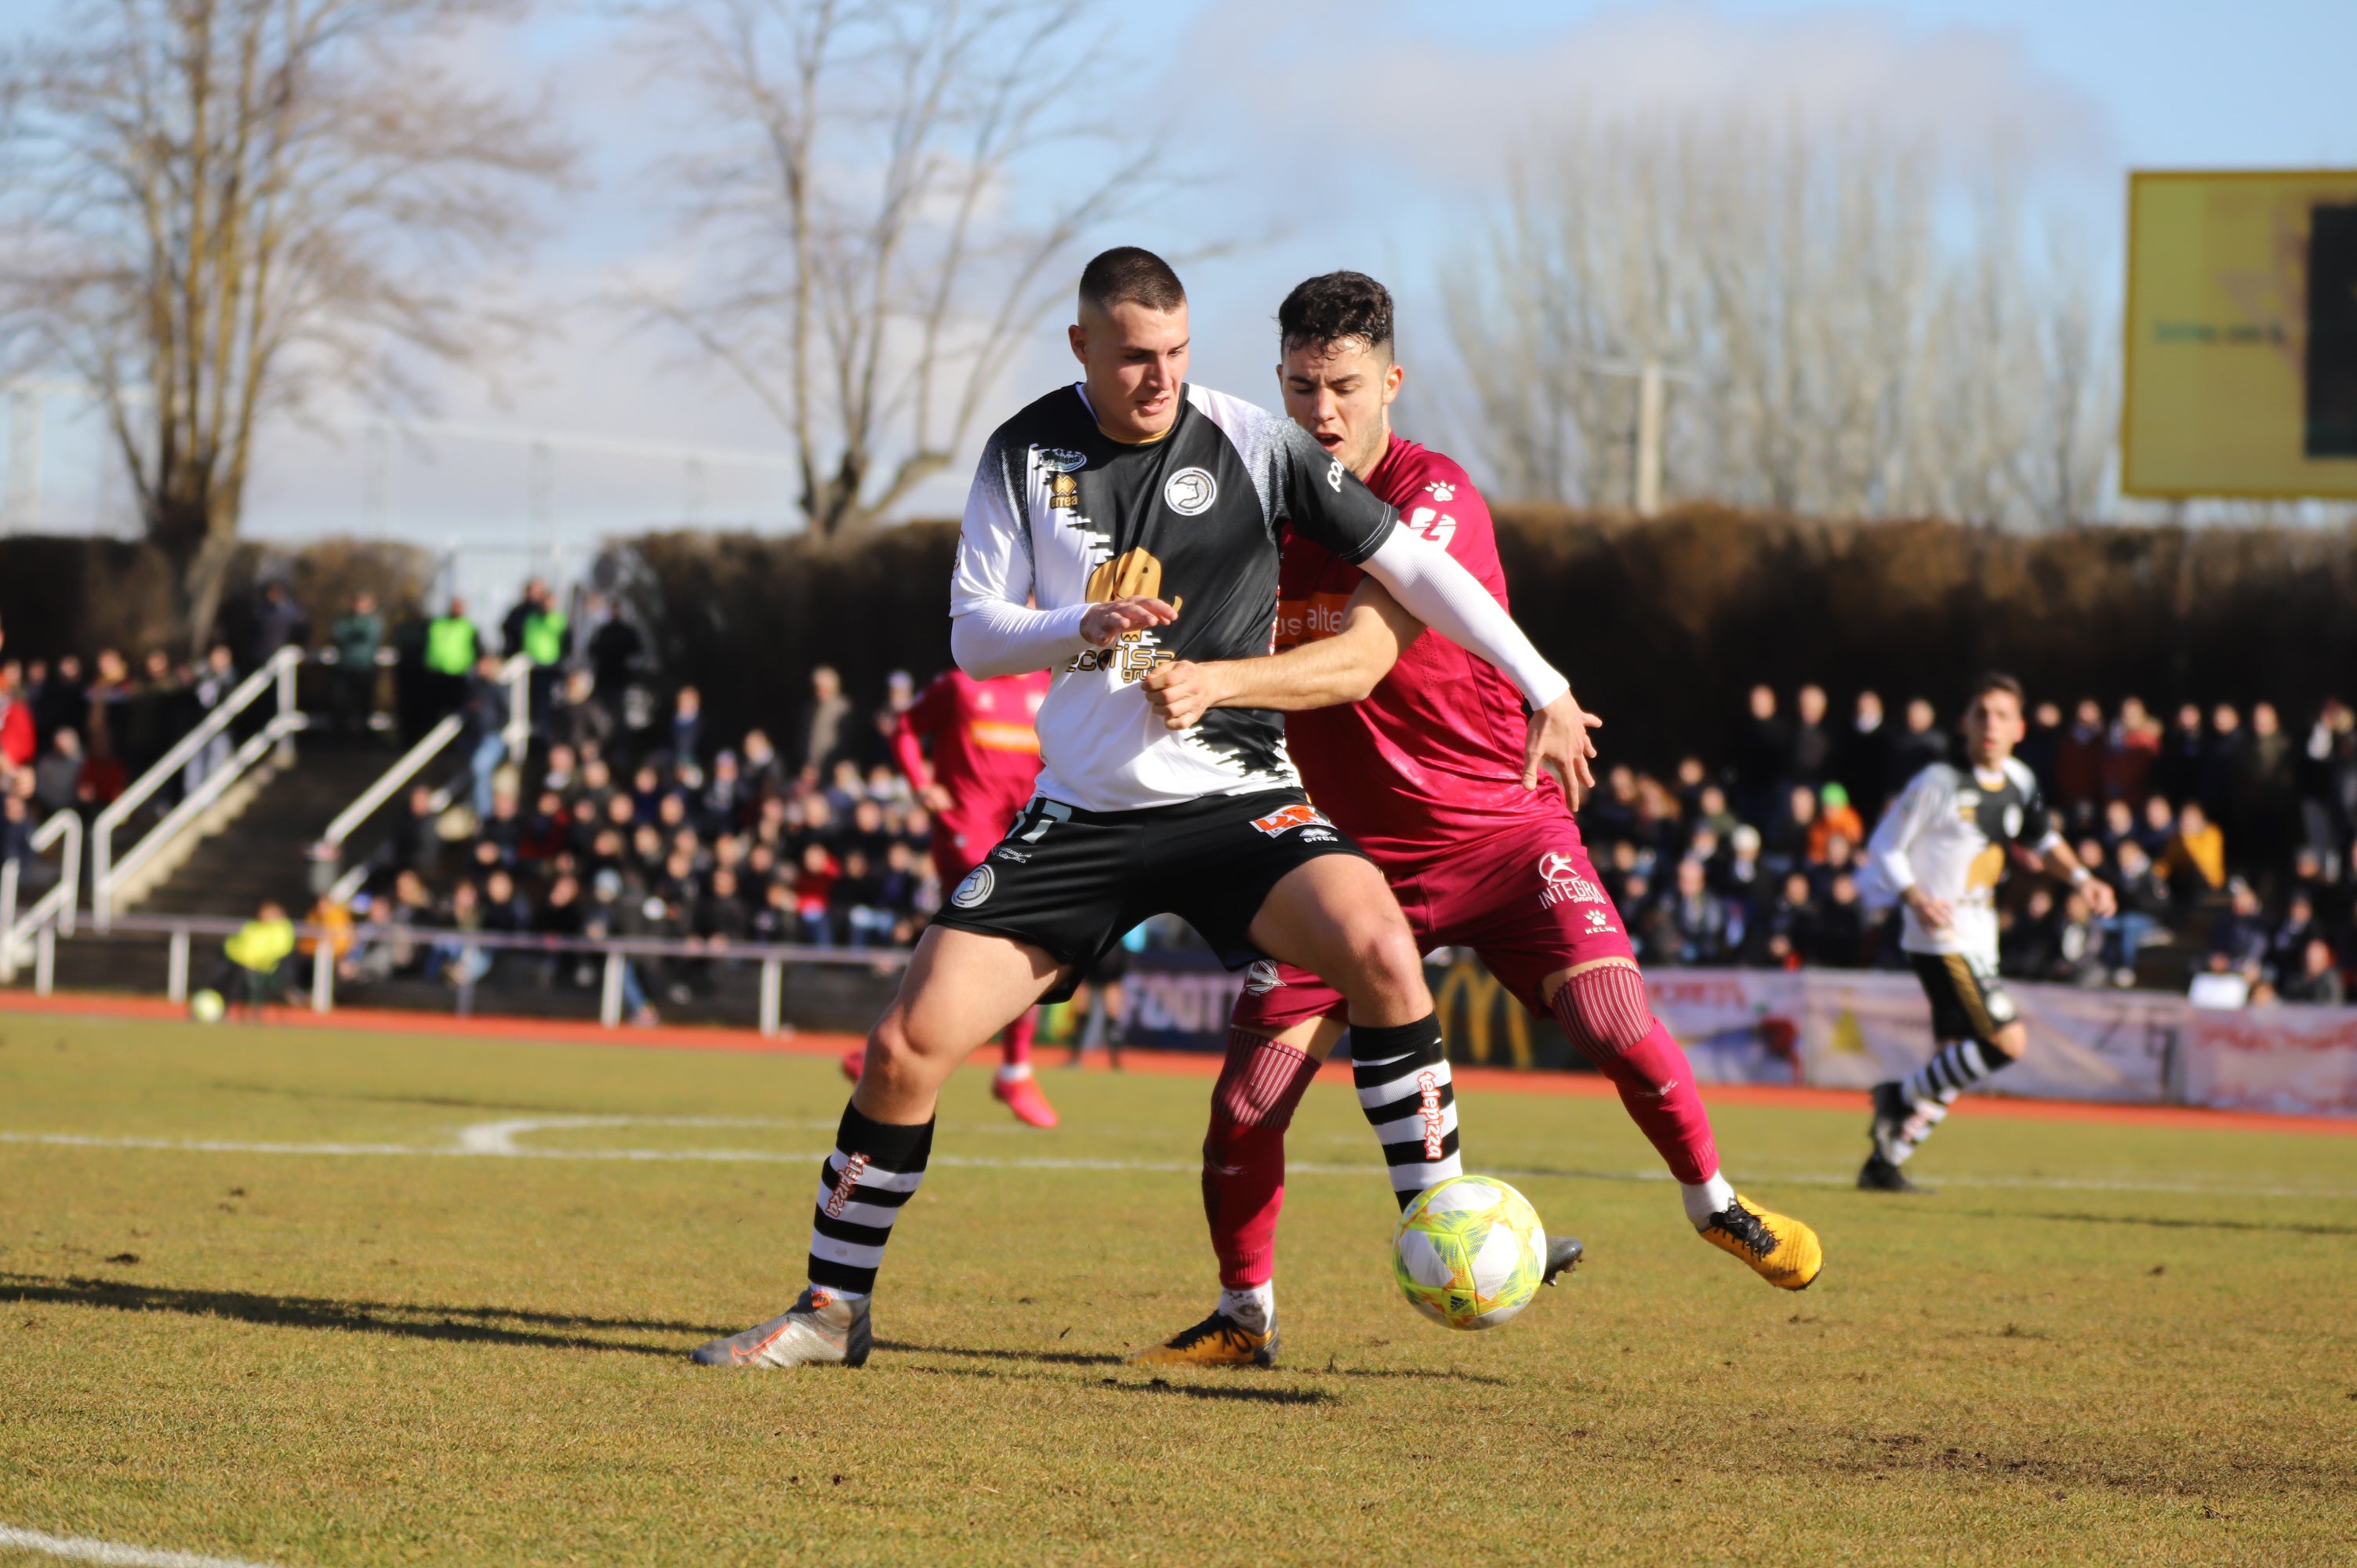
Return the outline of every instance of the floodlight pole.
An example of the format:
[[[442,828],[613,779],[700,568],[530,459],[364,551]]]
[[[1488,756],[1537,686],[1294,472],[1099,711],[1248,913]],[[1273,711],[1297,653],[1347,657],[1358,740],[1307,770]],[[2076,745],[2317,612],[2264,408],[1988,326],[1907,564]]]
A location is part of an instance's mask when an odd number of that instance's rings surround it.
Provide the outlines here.
[[[1696,385],[1701,378],[1691,372],[1672,368],[1655,357],[1641,360],[1580,358],[1577,362],[1593,373],[1634,379],[1638,384],[1638,404],[1631,498],[1635,512],[1643,519],[1658,516],[1662,509],[1662,485],[1664,462],[1666,384],[1673,380]]]
[[[1634,490],[1635,511],[1643,519],[1660,515],[1663,465],[1663,431],[1665,394],[1663,368],[1658,360],[1649,360],[1642,364],[1639,378],[1639,405],[1637,427],[1637,456]]]

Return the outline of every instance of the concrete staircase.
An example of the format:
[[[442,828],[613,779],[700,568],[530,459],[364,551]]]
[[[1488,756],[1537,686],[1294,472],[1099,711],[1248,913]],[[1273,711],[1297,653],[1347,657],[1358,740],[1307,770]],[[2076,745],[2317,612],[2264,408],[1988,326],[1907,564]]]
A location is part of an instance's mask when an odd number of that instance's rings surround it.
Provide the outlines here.
[[[248,918],[264,898],[275,898],[299,921],[313,903],[305,853],[333,818],[389,766],[395,754],[383,745],[323,734],[299,737],[296,763],[285,769],[260,768],[230,791],[205,820],[206,837],[195,833],[157,857],[116,903],[118,914],[187,914]],[[166,966],[166,938],[121,932],[100,936],[85,921],[80,933],[57,948],[56,984],[63,989],[128,989],[162,993]],[[374,839],[362,835],[354,845],[373,847]],[[217,948],[217,941],[199,946],[201,954]]]

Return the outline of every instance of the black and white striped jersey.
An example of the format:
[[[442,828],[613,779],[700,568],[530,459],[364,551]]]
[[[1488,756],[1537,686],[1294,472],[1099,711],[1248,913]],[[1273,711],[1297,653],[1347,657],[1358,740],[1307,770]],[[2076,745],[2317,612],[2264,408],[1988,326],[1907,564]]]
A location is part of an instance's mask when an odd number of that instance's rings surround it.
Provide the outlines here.
[[[1993,774],[1936,763],[1918,774],[1889,806],[1867,845],[1869,873],[1894,895],[1915,884],[1952,908],[1952,923],[1938,931],[1925,928],[1910,905],[1905,909],[1901,948],[1912,953],[1959,954],[1981,960],[1993,973],[1998,958],[1995,892],[2006,871],[2008,848],[2018,846],[2041,854],[2061,842],[2043,807],[2034,773],[2018,759],[2007,757]]]
[[[1178,611],[1174,624],[1127,634],[1114,647],[1080,653],[1058,668],[1037,722],[1043,762],[1037,787],[1042,795],[1092,811],[1135,810],[1219,795],[1298,786],[1279,713],[1215,708],[1189,731],[1168,732],[1152,712],[1138,682],[1160,662],[1239,659],[1270,653],[1276,607],[1280,527],[1286,524],[1354,564],[1366,559],[1392,534],[1397,514],[1286,417],[1190,384],[1170,432],[1149,445],[1119,444],[1102,433],[1078,384],[1037,400],[994,433],[983,454],[963,521],[950,611],[956,618],[995,601],[1053,610],[1135,595],[1161,596]]]

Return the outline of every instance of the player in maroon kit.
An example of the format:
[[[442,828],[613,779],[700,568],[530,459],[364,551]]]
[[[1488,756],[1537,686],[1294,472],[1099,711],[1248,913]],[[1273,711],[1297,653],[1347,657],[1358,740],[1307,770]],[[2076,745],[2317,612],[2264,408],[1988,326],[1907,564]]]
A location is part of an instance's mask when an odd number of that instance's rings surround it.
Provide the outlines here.
[[[955,888],[1007,833],[1033,794],[1041,755],[1035,719],[1051,683],[1049,671],[978,681],[954,667],[940,673],[899,717],[892,738],[894,758],[933,819],[931,851],[942,889]],[[1010,1025],[1003,1034],[1003,1064],[994,1079],[993,1093],[1030,1126],[1054,1127],[1060,1119],[1034,1078],[1031,1060],[1036,1009]],[[864,1045],[843,1058],[845,1075],[857,1079],[866,1050]]]
[[[1417,621],[1357,568],[1305,540],[1285,539],[1274,658],[1170,665],[1146,678],[1150,698],[1171,728],[1186,728],[1214,706],[1286,709],[1287,745],[1315,803],[1383,868],[1422,948],[1469,945],[1527,1008],[1556,1016],[1569,1039],[1616,1084],[1626,1108],[1680,1181],[1686,1216],[1700,1234],[1783,1289],[1805,1289],[1823,1262],[1813,1230],[1740,1198],[1720,1173],[1712,1131],[1682,1049],[1652,1015],[1630,941],[1582,844],[1565,783],[1524,762],[1526,719],[1520,695],[1489,666]],[[1305,970],[1268,961],[1256,966],[1232,1016],[1227,1060],[1215,1090],[1201,1181],[1224,1289],[1211,1316],[1135,1359],[1156,1364],[1273,1364],[1278,1347],[1272,1285],[1275,1229],[1283,1197],[1284,1133],[1299,1099],[1346,1027],[1340,995]],[[1388,413],[1405,374],[1393,359],[1392,298],[1372,278],[1339,272],[1300,285],[1279,309],[1286,410],[1416,530],[1445,547],[1503,604],[1507,595],[1486,504],[1455,462],[1393,434]],[[1361,1106],[1378,1127],[1403,1208],[1434,1168],[1415,1155],[1436,1112],[1453,1142],[1455,1108],[1444,1064],[1435,1082],[1391,1082],[1354,1068]]]

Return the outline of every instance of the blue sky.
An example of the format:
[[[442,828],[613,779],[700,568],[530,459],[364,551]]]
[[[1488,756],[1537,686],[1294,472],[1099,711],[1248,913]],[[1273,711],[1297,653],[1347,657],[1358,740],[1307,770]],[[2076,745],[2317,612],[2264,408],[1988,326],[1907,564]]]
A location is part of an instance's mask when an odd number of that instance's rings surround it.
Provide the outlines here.
[[[1125,44],[1142,63],[1122,79],[1125,110],[1168,117],[1202,180],[1115,238],[1180,249],[1209,232],[1263,235],[1261,242],[1193,268],[1198,380],[1255,397],[1271,392],[1269,317],[1285,287],[1311,272],[1349,264],[1383,275],[1402,296],[1404,355],[1432,325],[1437,273],[1492,209],[1509,155],[1566,113],[1633,115],[1727,106],[1803,111],[1929,134],[1967,159],[2000,139],[2034,175],[2042,200],[2072,208],[2113,255],[2127,167],[2357,165],[2349,62],[2357,59],[2357,0],[2247,0],[2241,4],[1905,0],[1852,6],[1722,0],[1662,5],[1542,4],[1523,0],[1444,5],[1394,0],[1189,0],[1156,8],[1120,5]],[[445,378],[436,399],[446,417],[629,437],[775,448],[761,414],[718,376],[684,366],[578,309],[493,392],[471,375]],[[587,10],[549,10],[487,51],[480,70],[554,69],[562,102],[592,146],[591,181],[535,263],[531,286],[548,298],[585,300],[648,242],[650,207],[630,177],[665,133],[617,24]],[[399,482],[401,527],[421,537],[521,540],[529,478],[519,452],[444,442],[404,459]],[[249,526],[261,534],[295,535],[363,525],[361,463],[354,443],[290,432],[273,442],[257,483]],[[562,460],[554,482],[558,528],[581,539],[678,512],[681,476],[658,465]],[[711,515],[776,521],[785,515],[771,480],[749,471],[708,475]],[[87,518],[92,461],[60,410],[49,438],[51,488]],[[1020,392],[1065,373],[1053,324],[1017,375]],[[0,0],[0,35],[20,36],[53,13],[48,0]],[[953,508],[962,481],[924,497],[925,510]]]

